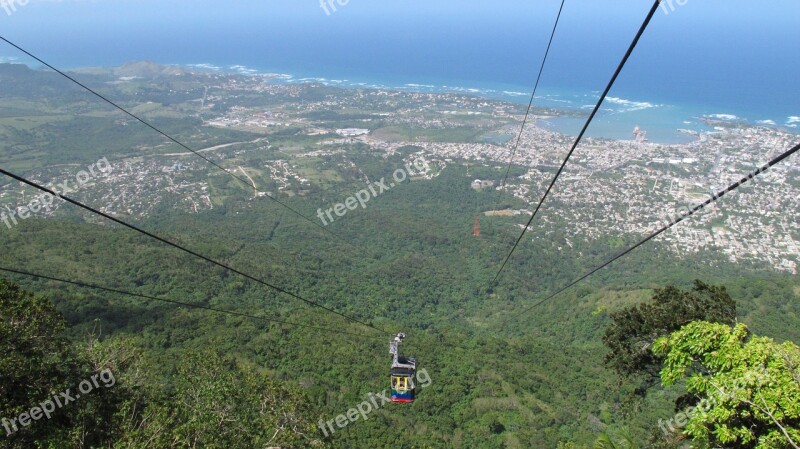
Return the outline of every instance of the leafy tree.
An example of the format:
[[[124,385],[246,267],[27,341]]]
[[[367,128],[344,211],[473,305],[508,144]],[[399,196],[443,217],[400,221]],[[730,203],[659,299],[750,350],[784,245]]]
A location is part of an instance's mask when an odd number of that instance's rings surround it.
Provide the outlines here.
[[[320,432],[314,421],[308,401],[303,394],[272,380],[264,374],[211,350],[191,352],[182,360],[171,389],[166,393],[161,389],[154,389],[151,394],[129,404],[121,416],[126,425],[121,439],[114,448],[211,448],[270,447],[321,447]]]
[[[6,448],[52,447],[96,447],[114,440],[113,418],[127,390],[124,386],[101,384],[78,399],[78,385],[108,368],[112,376],[127,366],[126,358],[120,358],[120,351],[128,352],[124,344],[105,344],[92,337],[86,347],[74,345],[63,335],[67,325],[49,300],[25,291],[16,285],[0,279],[0,378],[0,418],[4,418],[0,446]],[[43,403],[49,401],[67,391],[75,400],[57,407],[45,416],[40,410],[38,419],[23,418],[28,425],[21,424],[23,414],[33,415],[33,408],[44,408]]]
[[[618,431],[609,431],[600,433],[591,446],[591,449],[637,449],[641,447],[627,429],[622,429]],[[581,446],[574,442],[560,442],[556,449],[589,449],[585,446]]]
[[[593,448],[596,449],[638,449],[639,445],[627,431],[615,433],[617,434],[605,433],[601,434],[595,442]]]
[[[63,337],[65,323],[50,301],[23,290],[18,286],[0,279],[0,417],[9,419],[18,417],[51,396],[50,391],[62,391],[76,385],[72,382],[78,378],[79,362],[68,340]],[[16,423],[3,422],[9,429],[2,428],[2,433],[7,439],[8,447],[25,447],[66,424],[66,418],[62,412],[53,419],[27,426]]]
[[[48,299],[31,294],[13,284],[0,280],[0,416],[11,431],[2,430],[0,448],[17,449],[34,447],[73,448],[108,447],[130,448],[317,447],[323,445],[307,397],[296,388],[272,379],[264,373],[213,350],[189,351],[175,363],[162,367],[144,357],[131,340],[119,337],[101,341],[91,334],[85,343],[73,343],[65,337],[66,323]],[[20,416],[60,392],[71,391],[73,398],[81,382],[106,369],[113,375],[91,392],[57,409],[50,418],[36,421],[27,426],[8,420]],[[165,377],[163,372],[176,365],[175,373]]]
[[[663,359],[652,351],[652,345],[659,338],[667,335],[694,321],[706,321],[727,324],[734,324],[736,317],[736,305],[723,286],[710,286],[696,279],[693,290],[687,291],[671,286],[656,290],[650,303],[639,304],[611,314],[613,322],[606,330],[603,341],[610,351],[605,358],[606,365],[614,369],[618,374],[640,379],[641,383],[637,392],[641,395],[645,395],[648,388],[658,383]]]
[[[800,433],[800,347],[790,342],[778,344],[770,338],[750,336],[746,325],[740,324],[733,327],[705,322],[694,322],[667,337],[663,337],[654,344],[654,352],[666,360],[660,377],[665,386],[673,385],[685,378],[688,391],[703,399],[696,408],[690,411],[685,433],[700,443],[734,449],[786,449],[790,447],[799,449]]]

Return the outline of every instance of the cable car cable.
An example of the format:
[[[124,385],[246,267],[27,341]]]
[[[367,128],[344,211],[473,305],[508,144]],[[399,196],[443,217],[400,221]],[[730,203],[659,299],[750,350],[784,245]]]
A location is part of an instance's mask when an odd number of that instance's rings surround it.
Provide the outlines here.
[[[12,178],[20,182],[52,195],[92,213],[103,217],[107,219],[193,256],[246,278],[250,280],[268,287],[286,295],[299,300],[311,306],[316,307],[337,315],[349,321],[363,325],[383,334],[389,335],[393,334],[362,321],[348,316],[331,308],[307,299],[297,294],[243,272],[230,266],[159,236],[150,232],[86,205],[78,201],[62,195],[39,184],[10,172],[0,166],[0,173]]]
[[[547,302],[606,267],[629,254],[633,251],[661,234],[669,229],[685,220],[729,193],[737,189],[765,171],[789,157],[800,150],[800,143],[749,174],[745,177],[721,191],[711,198],[693,208],[686,214],[679,217],[642,240],[598,267],[592,270],[546,298],[516,314],[515,317],[521,316],[533,309]],[[506,325],[510,318],[501,324]]]
[[[524,129],[527,123],[540,82],[551,48],[560,20],[564,8],[565,0],[562,0],[549,40],[536,80],[530,100],[529,104],[526,111],[517,140],[510,157],[506,174],[500,186],[501,188],[505,186],[508,179],[515,155],[519,147]]]
[[[210,311],[215,313],[231,315],[255,320],[281,324],[286,325],[320,330],[331,333],[336,333],[361,337],[370,337],[366,335],[359,334],[328,328],[292,322],[278,320],[271,318],[243,313],[194,304],[163,298],[95,285],[81,282],[58,278],[10,268],[0,267],[0,271],[72,285],[84,288],[97,290],[121,295],[135,297],[154,301],[163,302],[198,309]]]
[[[596,116],[602,104],[609,93],[637,45],[659,7],[661,0],[655,0],[653,5],[626,53],[590,115],[574,143],[536,208],[527,225],[523,228],[522,232],[497,273],[493,282],[496,282],[502,272],[532,223],[562,173],[577,147],[583,138],[590,125]]]

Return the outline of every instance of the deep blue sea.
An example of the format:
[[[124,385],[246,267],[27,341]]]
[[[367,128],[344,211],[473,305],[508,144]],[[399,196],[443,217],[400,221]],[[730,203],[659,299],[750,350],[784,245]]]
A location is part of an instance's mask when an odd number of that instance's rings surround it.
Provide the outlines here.
[[[560,0],[424,0],[331,0],[324,9],[318,0],[232,0],[228,3],[209,0],[64,0],[60,2],[32,2],[9,15],[0,10],[0,34],[61,68],[120,64],[138,59],[187,65],[202,64],[228,70],[285,74],[289,81],[313,79],[339,85],[388,86],[415,90],[458,91],[527,103]],[[678,129],[704,130],[698,118],[711,115],[796,130],[800,124],[800,29],[796,26],[800,5],[796,0],[754,2],[747,0],[691,0],[659,10],[588,134],[596,137],[629,138],[634,127],[639,125],[653,141],[674,142],[687,139]],[[644,0],[567,0],[535,104],[589,111],[612,74],[652,3]],[[580,129],[580,120],[562,119],[540,124],[573,135]],[[2,43],[0,58],[30,63],[20,52]]]

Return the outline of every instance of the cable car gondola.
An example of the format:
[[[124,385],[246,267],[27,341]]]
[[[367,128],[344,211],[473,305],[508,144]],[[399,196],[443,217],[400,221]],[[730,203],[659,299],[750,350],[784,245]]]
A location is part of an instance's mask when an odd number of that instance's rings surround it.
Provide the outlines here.
[[[405,333],[398,333],[390,343],[390,354],[392,355],[391,378],[391,401],[398,403],[412,403],[415,399],[415,393],[416,387],[415,383],[416,371],[416,359],[414,358],[400,356],[400,344],[405,337]]]

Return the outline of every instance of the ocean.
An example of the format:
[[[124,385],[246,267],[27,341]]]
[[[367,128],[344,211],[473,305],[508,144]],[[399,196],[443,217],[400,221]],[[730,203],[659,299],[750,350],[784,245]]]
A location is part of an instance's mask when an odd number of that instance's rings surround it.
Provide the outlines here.
[[[327,13],[318,0],[244,0],[222,4],[208,0],[101,0],[90,2],[67,0],[60,2],[32,2],[10,15],[0,14],[0,34],[60,68],[106,66],[141,60],[187,65],[202,65],[250,73],[280,73],[286,82],[315,81],[344,86],[380,86],[413,90],[463,92],[527,104],[558,6],[559,0],[474,2],[403,0],[331,0]],[[679,129],[706,130],[701,118],[711,116],[797,131],[800,124],[800,57],[800,30],[793,22],[800,14],[798,2],[779,0],[767,4],[742,0],[690,0],[687,4],[658,12],[587,135],[594,137],[629,138],[635,125],[646,131],[651,141],[682,142],[689,138]],[[651,3],[637,0],[568,0],[535,105],[588,111],[612,75]],[[580,130],[580,119],[556,119],[539,124],[572,135]],[[1,59],[30,63],[19,52],[8,46],[0,46]]]

